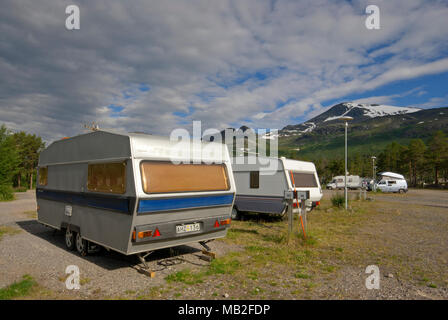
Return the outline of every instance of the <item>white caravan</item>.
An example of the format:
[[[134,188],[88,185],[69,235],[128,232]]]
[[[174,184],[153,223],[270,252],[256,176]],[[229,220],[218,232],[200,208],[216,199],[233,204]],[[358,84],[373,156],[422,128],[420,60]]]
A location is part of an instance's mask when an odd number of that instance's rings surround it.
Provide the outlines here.
[[[197,150],[191,142],[180,143],[171,141],[167,138],[135,133],[116,133],[101,130],[54,142],[40,153],[36,191],[38,222],[55,229],[64,229],[67,249],[76,249],[84,256],[92,243],[127,255],[147,253],[158,249],[198,242],[203,245],[208,241],[226,236],[234,200],[235,187],[230,160],[226,146],[219,143],[202,143],[202,152],[183,152]],[[171,161],[184,162],[177,165]]]
[[[337,176],[333,177],[332,181],[326,185],[328,189],[332,190],[333,189],[341,189],[345,188],[345,176]],[[362,185],[362,181],[359,176],[352,175],[348,175],[350,176],[347,176],[347,188],[352,189],[357,189],[361,187]]]
[[[232,219],[237,219],[241,212],[267,213],[275,215],[284,216],[287,210],[287,201],[285,198],[285,191],[293,191],[295,186],[296,191],[309,191],[310,201],[307,211],[311,210],[319,204],[322,197],[322,192],[315,166],[312,162],[293,160],[284,158],[264,157],[256,157],[254,163],[250,164],[247,157],[234,157],[232,163],[232,168],[236,186],[236,196],[234,206],[232,213]],[[292,171],[294,183],[291,178]]]
[[[395,173],[389,172],[384,172],[379,174],[381,177],[380,181],[376,184],[376,188],[382,191],[383,192],[396,192],[403,193],[408,191],[408,188],[407,183],[403,175]]]

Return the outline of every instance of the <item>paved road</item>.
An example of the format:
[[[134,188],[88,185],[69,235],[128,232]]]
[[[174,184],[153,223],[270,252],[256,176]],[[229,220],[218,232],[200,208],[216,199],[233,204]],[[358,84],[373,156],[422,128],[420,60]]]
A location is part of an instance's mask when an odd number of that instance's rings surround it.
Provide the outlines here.
[[[16,193],[15,196],[17,200],[8,202],[0,202],[0,225],[7,225],[20,221],[29,220],[29,216],[22,213],[29,211],[35,211],[36,209],[35,190],[30,190],[22,193]]]

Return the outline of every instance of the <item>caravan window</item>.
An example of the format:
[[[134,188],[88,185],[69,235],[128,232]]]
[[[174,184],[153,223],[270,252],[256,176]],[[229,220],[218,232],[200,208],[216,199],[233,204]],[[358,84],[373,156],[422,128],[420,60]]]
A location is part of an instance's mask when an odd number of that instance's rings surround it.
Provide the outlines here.
[[[144,161],[140,164],[141,170],[143,189],[145,193],[163,193],[186,192],[213,191],[224,191],[230,189],[226,167],[224,164],[174,164],[170,162]]]
[[[48,168],[46,167],[40,167],[39,170],[39,185],[45,186],[47,185],[48,175]]]
[[[309,173],[293,172],[295,186],[298,187],[316,187],[318,186],[315,177],[314,173]]]
[[[101,192],[123,194],[126,190],[126,162],[120,162],[116,163],[97,163],[88,165],[88,180],[87,187],[88,191]]]
[[[250,174],[250,188],[259,188],[259,171],[251,171]]]

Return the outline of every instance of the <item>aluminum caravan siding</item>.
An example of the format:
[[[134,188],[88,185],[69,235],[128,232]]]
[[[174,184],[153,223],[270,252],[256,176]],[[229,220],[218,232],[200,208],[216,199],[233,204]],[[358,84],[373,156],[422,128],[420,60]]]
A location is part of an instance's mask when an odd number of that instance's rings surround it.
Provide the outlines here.
[[[83,238],[124,254],[131,254],[222,237],[226,235],[228,226],[214,228],[211,222],[229,218],[234,199],[235,187],[229,156],[226,146],[218,143],[208,143],[205,151],[197,153],[199,147],[189,143],[173,143],[166,138],[142,134],[125,134],[103,131],[97,131],[54,142],[40,154],[39,167],[47,166],[48,170],[48,183],[44,186],[38,185],[36,191],[38,209],[38,221],[53,228],[59,229],[70,225],[80,230]],[[190,154],[194,160],[222,161],[225,165],[228,177],[229,190],[208,192],[189,192],[154,194],[146,194],[143,190],[140,169],[140,161],[169,161],[173,158],[179,160],[186,160]],[[87,191],[88,164],[121,161],[126,162],[126,190],[124,194],[115,194]],[[158,228],[162,236],[144,241],[133,241],[132,236],[133,231],[143,230],[151,227]],[[201,231],[187,234],[176,234],[176,224],[197,222],[201,224]],[[66,206],[72,206],[72,216],[65,215]],[[157,201],[160,210],[153,210]]]

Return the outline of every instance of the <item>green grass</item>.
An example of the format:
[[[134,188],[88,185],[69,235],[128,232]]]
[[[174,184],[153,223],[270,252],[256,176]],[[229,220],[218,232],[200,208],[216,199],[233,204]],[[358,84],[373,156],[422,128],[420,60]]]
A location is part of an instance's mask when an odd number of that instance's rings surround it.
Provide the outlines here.
[[[15,199],[15,198],[12,187],[7,185],[1,185],[0,183],[0,202],[3,201],[11,201]]]
[[[14,187],[14,192],[25,192],[29,189],[26,187],[16,187],[15,189]]]
[[[0,226],[0,241],[2,238],[2,236],[7,235],[12,235],[17,234],[21,232],[21,230],[13,227],[7,226]]]
[[[334,207],[341,208],[343,207],[345,202],[345,198],[344,195],[337,193],[338,194],[334,194],[331,198],[331,202],[333,206]]]
[[[23,275],[23,280],[14,283],[5,288],[0,289],[0,300],[9,300],[22,297],[28,296],[31,292],[32,290],[37,284],[33,278],[29,275]]]
[[[303,273],[299,273],[301,272],[297,273],[294,276],[299,279],[310,279],[311,277],[310,275]]]
[[[179,282],[192,285],[195,284],[201,283],[203,282],[204,274],[200,272],[196,273],[193,272],[189,269],[184,269],[186,270],[179,271],[175,273],[168,275],[165,279],[168,283],[173,282]]]
[[[28,216],[28,217],[32,219],[36,219],[37,217],[37,211],[33,210],[29,211],[25,211],[24,214]]]

